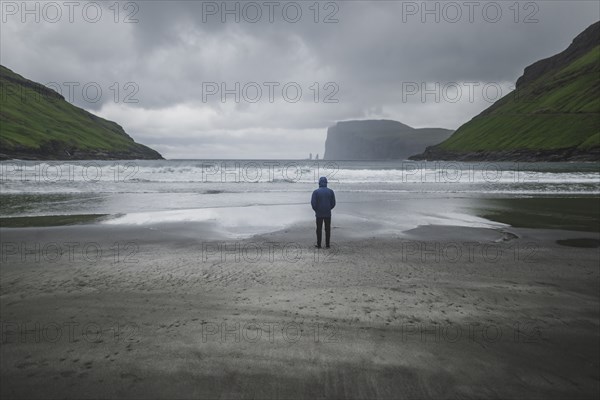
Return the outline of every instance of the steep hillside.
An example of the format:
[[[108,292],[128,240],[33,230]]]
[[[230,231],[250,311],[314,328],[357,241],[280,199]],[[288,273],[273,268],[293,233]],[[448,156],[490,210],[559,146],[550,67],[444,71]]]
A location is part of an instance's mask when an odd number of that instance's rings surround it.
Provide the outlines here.
[[[143,145],[137,143],[116,123],[96,116],[67,102],[60,94],[38,83],[26,79],[3,66],[0,66],[0,159],[138,159],[162,159],[161,154]]]
[[[547,161],[582,160],[600,160],[600,22],[594,24],[578,35],[566,50],[554,56],[537,62],[526,68],[524,74],[517,81],[516,90],[501,99],[479,115],[460,127],[448,140],[427,149],[424,153],[411,158],[417,159]]]

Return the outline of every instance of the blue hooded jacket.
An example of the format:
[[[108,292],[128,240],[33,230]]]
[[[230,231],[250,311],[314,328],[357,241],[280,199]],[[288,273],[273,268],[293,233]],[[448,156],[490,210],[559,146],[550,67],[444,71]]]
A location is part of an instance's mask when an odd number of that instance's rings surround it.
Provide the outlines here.
[[[331,218],[331,210],[335,207],[336,203],[334,191],[328,188],[327,187],[327,181],[326,177],[321,177],[319,180],[319,188],[313,191],[311,200],[311,204],[317,218]]]

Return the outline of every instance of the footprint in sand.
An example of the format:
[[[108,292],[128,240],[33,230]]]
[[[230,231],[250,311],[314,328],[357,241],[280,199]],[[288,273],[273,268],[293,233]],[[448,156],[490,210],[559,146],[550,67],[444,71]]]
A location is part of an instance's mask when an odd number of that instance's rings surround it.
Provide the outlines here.
[[[130,379],[135,383],[142,381],[142,379],[136,375],[132,373],[122,373],[121,375],[121,379]]]
[[[73,370],[66,370],[68,371],[64,371],[60,372],[60,374],[63,378],[67,378],[72,376],[77,372]]]

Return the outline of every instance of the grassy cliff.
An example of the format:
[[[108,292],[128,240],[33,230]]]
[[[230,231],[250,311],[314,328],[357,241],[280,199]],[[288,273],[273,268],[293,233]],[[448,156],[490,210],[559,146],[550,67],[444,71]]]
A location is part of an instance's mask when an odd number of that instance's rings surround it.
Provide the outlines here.
[[[600,21],[582,32],[566,50],[552,57],[537,62],[526,68],[523,76],[517,81],[516,90],[501,99],[479,115],[460,127],[450,138],[438,145],[429,148],[416,159],[494,160],[558,161],[563,160],[598,160],[600,155]]]
[[[161,154],[143,145],[137,143],[116,123],[96,116],[67,102],[60,94],[38,83],[26,79],[3,66],[0,66],[0,159],[18,158],[23,159],[162,159]]]

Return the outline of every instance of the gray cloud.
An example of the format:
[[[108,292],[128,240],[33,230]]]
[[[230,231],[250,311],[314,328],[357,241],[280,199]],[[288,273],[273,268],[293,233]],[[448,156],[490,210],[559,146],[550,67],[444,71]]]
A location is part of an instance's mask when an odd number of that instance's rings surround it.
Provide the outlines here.
[[[480,90],[485,83],[499,84],[505,94],[527,65],[565,49],[578,33],[597,20],[600,8],[597,2],[557,1],[520,2],[517,15],[512,1],[475,3],[472,23],[465,2],[427,2],[428,9],[439,8],[439,23],[433,14],[422,14],[422,2],[362,1],[337,2],[336,23],[323,23],[323,19],[336,8],[328,2],[320,2],[319,24],[314,22],[313,1],[297,2],[304,15],[296,24],[285,21],[281,11],[286,2],[280,2],[270,23],[264,1],[238,3],[241,10],[259,5],[264,14],[258,23],[234,22],[232,14],[224,24],[218,15],[203,15],[203,9],[223,3],[150,1],[122,2],[117,24],[111,2],[102,3],[102,18],[93,24],[82,17],[81,11],[87,2],[81,2],[71,24],[63,6],[63,18],[56,23],[34,22],[32,16],[23,24],[20,11],[10,16],[5,4],[22,2],[2,2],[3,22],[0,28],[0,57],[2,64],[31,79],[44,83],[61,83],[64,96],[69,97],[68,82],[78,82],[70,102],[120,123],[136,139],[163,151],[167,157],[282,157],[303,157],[310,151],[322,153],[326,127],[338,120],[357,118],[393,118],[417,127],[432,126],[456,128],[490,105]],[[464,94],[457,102],[418,95],[402,96],[407,82],[443,87],[452,82],[478,82],[473,99]],[[218,94],[202,100],[203,86],[208,82],[225,83],[229,89],[256,81],[264,92],[256,104],[228,95],[224,104]],[[303,96],[297,103],[286,102],[280,88],[293,81],[302,89]],[[279,82],[271,103],[264,82]],[[337,103],[325,103],[325,96],[336,90]],[[134,10],[137,23],[123,23],[124,18]],[[456,9],[461,9],[462,17],[453,24]],[[496,8],[503,14],[492,23]],[[538,22],[524,23],[528,15]],[[87,100],[81,89],[88,84]],[[315,104],[315,83],[320,90]],[[246,95],[254,96],[251,84]],[[94,97],[99,86],[103,95]]]

